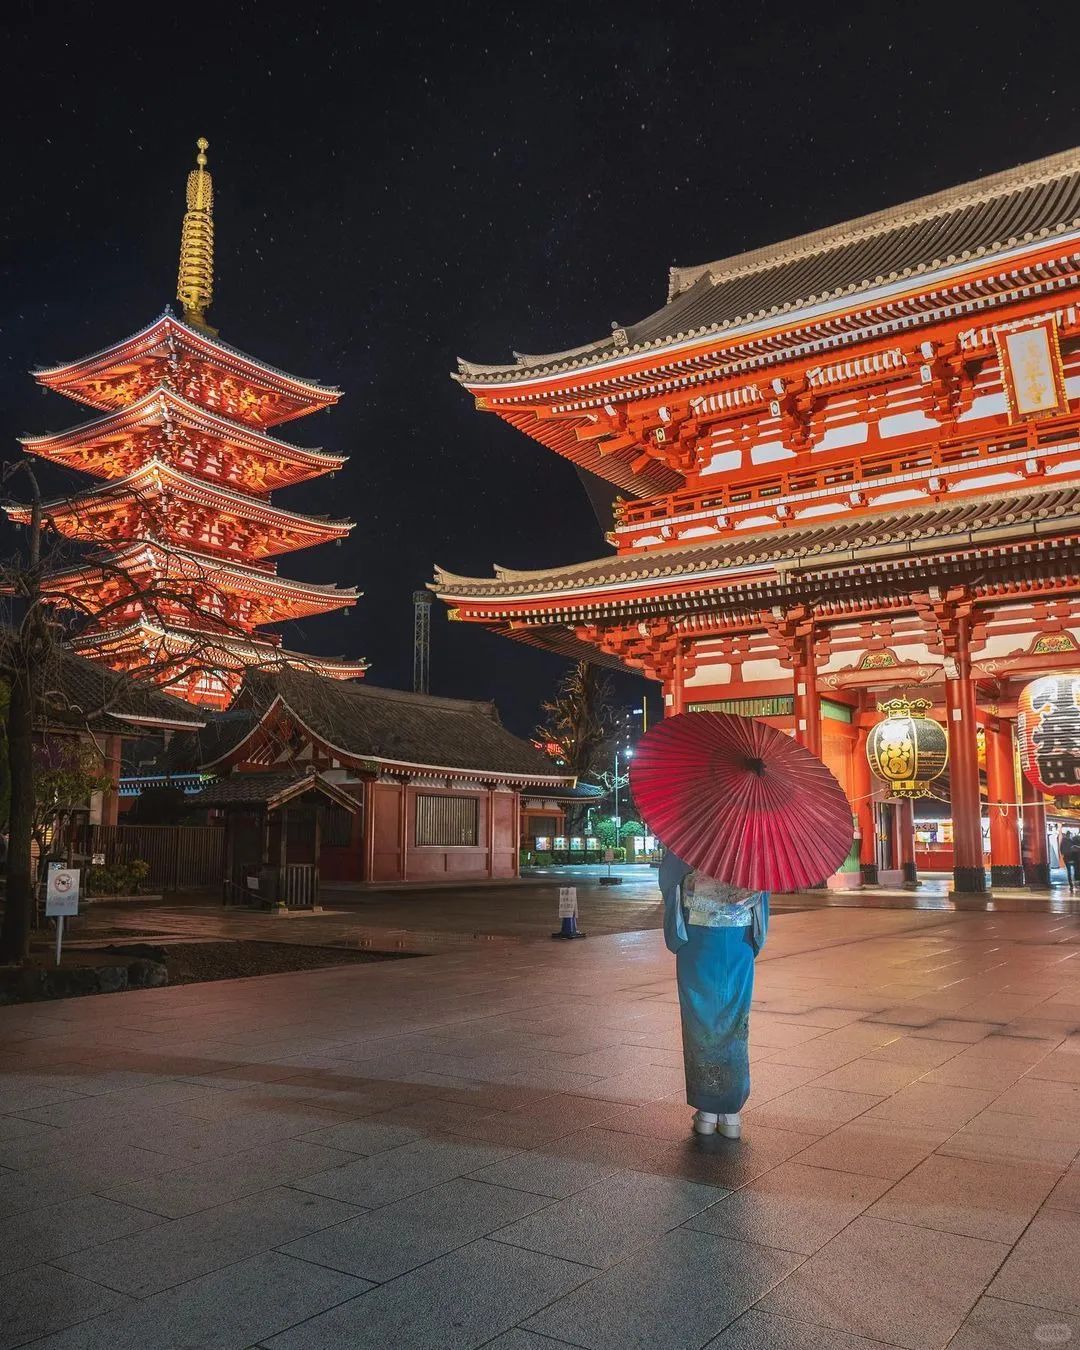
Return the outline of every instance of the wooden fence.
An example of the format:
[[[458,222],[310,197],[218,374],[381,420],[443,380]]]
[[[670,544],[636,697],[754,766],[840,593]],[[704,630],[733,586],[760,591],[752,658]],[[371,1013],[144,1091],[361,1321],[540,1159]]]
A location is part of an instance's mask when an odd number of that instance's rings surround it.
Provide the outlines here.
[[[223,826],[98,825],[85,827],[76,843],[76,849],[89,857],[96,853],[105,854],[106,865],[142,859],[150,865],[150,873],[145,885],[152,890],[170,890],[219,886],[222,882],[225,865],[225,831]]]
[[[318,899],[318,867],[314,864],[300,863],[302,864],[288,864],[283,868],[282,887],[282,899],[285,906],[290,909],[302,909],[314,907]]]

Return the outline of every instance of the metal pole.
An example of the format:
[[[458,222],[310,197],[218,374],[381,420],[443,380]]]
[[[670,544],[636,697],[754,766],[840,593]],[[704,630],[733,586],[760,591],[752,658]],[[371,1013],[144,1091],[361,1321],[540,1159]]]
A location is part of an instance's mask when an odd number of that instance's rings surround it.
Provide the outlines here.
[[[61,960],[61,955],[64,925],[64,919],[61,914],[56,920],[57,933],[56,944],[55,965],[59,967]]]
[[[619,842],[619,831],[621,823],[619,813],[619,782],[618,759],[618,748],[616,747],[614,754],[614,815],[616,834],[615,846],[617,847]]]
[[[433,598],[430,592],[424,590],[413,593],[414,618],[413,688],[414,692],[429,693],[430,675],[430,627]]]

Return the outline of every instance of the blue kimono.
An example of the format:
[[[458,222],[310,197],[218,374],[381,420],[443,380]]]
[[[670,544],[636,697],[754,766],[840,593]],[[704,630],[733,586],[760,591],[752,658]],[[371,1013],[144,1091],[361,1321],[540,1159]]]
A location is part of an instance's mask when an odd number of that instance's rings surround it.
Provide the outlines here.
[[[769,913],[767,892],[752,893],[734,905],[724,905],[708,896],[717,886],[669,851],[659,868],[659,883],[664,899],[664,929],[666,946],[676,955],[676,970],[680,1004],[688,1104],[696,1109],[717,1114],[739,1113],[750,1094],[748,1036],[755,958],[765,941]]]

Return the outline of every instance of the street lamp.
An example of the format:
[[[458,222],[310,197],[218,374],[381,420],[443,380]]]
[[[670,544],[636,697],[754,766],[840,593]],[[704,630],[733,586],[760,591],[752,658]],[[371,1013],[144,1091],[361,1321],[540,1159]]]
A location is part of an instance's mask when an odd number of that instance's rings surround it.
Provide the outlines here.
[[[620,787],[619,766],[619,748],[616,747],[614,753],[613,777],[614,791],[614,821],[616,833],[616,846],[618,846],[621,826],[621,819],[619,811],[619,791]],[[623,752],[625,758],[629,760],[634,752],[627,746]]]

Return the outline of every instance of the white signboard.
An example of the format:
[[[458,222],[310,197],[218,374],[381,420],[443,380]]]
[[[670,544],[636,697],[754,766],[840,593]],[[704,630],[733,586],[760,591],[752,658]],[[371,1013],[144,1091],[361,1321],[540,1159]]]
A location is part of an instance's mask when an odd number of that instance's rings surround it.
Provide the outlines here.
[[[1051,342],[1051,334],[1046,326],[1040,325],[1034,328],[1007,334],[1004,341],[1012,378],[1012,388],[1017,414],[1023,416],[1055,411],[1059,403],[1060,395],[1055,368],[1055,357]]]
[[[604,851],[604,861],[607,863],[612,863],[615,857],[614,850],[609,848]]]
[[[559,918],[576,917],[578,912],[576,887],[559,887]]]
[[[91,862],[93,866],[104,866],[106,859],[104,852],[92,853]]]
[[[79,906],[80,870],[61,867],[50,867],[47,880],[46,901],[46,916],[51,917],[63,917],[77,915]]]

